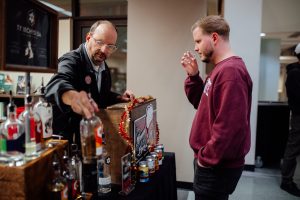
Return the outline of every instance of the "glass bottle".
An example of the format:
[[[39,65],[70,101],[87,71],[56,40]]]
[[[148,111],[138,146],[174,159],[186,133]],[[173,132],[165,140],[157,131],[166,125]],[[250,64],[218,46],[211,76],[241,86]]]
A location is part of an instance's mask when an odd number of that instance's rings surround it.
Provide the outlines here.
[[[82,185],[82,163],[78,155],[78,149],[77,144],[73,144],[71,145],[72,155],[70,163],[70,172],[72,175],[72,177],[74,177],[72,181],[71,194],[71,199],[75,199],[81,194],[83,186]]]
[[[102,134],[102,142],[103,146],[102,149],[102,153],[99,157],[97,161],[97,167],[98,185],[98,195],[102,195],[107,193],[111,191],[111,180],[110,165],[111,159],[106,149],[105,136],[103,131]]]
[[[60,166],[59,161],[56,154],[54,154],[52,163],[53,173],[51,181],[49,186],[50,194],[50,199],[53,200],[68,200],[68,191],[67,182],[66,180],[61,174]]]
[[[62,174],[66,179],[68,179],[69,175],[70,177],[70,172],[69,170],[70,166],[70,162],[67,150],[64,150],[64,154],[62,158],[63,164],[62,171],[63,169]]]
[[[87,164],[94,163],[96,160],[97,166],[98,190],[98,194],[103,194],[107,193],[111,191],[111,187],[110,164],[110,158],[104,146],[105,145],[105,141],[103,129],[103,124],[100,118],[93,113],[92,112],[92,117],[88,119],[84,117],[83,118],[80,123],[80,127],[81,143],[82,151],[83,163]],[[90,94],[88,94],[90,99],[91,99]]]
[[[88,164],[89,164],[96,160],[102,153],[102,141],[103,125],[99,117],[98,117],[93,113],[92,117],[88,119],[84,117],[83,118],[80,123],[80,131],[81,143],[82,151],[83,163]]]
[[[6,138],[6,137],[2,132],[0,128],[0,156],[5,155],[7,151]]]
[[[72,173],[71,168],[71,162],[69,158],[67,150],[64,150],[64,154],[62,159],[63,161],[63,169],[62,176],[66,179],[67,183],[68,191],[68,199],[73,199],[72,196],[72,185],[74,181],[74,173]]]
[[[21,121],[17,119],[16,114],[16,107],[12,99],[12,93],[10,90],[10,102],[7,107],[7,120],[1,124],[1,129],[2,133],[6,136],[7,147],[7,151],[17,151],[24,152],[23,146],[24,144],[24,125]]]
[[[52,137],[53,131],[52,126],[53,116],[52,105],[48,102],[45,99],[45,89],[43,81],[43,79],[42,78],[41,90],[40,88],[41,94],[38,101],[34,106],[33,111],[34,109],[34,112],[38,113],[41,119],[42,124],[43,138],[43,143],[44,141],[45,142]],[[45,146],[44,143],[42,145],[43,148]]]
[[[31,96],[26,94],[25,99],[25,110],[19,115],[19,119],[24,123],[25,129],[25,158],[28,160],[35,158],[38,156],[38,151],[42,150],[41,149],[42,131],[42,125],[40,117],[37,112],[33,112],[32,107]]]

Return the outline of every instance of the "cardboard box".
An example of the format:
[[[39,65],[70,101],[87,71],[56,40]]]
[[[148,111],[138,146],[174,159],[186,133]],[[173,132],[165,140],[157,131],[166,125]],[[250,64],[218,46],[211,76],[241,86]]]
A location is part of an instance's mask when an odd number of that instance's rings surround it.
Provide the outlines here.
[[[0,200],[37,200],[46,199],[49,197],[48,184],[50,180],[52,167],[51,168],[52,157],[54,152],[56,152],[61,156],[63,155],[63,151],[67,146],[68,142],[65,140],[51,140],[51,142],[56,142],[57,144],[55,147],[47,149],[46,151],[42,153],[40,157],[29,162],[19,167],[12,167],[0,165]]]

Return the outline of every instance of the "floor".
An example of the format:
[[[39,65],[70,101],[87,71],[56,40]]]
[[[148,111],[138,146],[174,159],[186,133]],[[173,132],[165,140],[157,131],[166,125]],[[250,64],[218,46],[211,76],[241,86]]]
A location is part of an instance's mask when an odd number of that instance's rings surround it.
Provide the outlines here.
[[[280,172],[278,168],[276,169],[256,168],[254,172],[244,171],[235,191],[229,198],[229,200],[295,200],[299,200],[300,198],[293,196],[286,192],[280,189],[279,185],[281,180]],[[192,191],[181,189],[176,190],[178,195],[178,200],[195,200],[194,194]],[[300,188],[300,164],[298,164],[295,175],[294,180]]]

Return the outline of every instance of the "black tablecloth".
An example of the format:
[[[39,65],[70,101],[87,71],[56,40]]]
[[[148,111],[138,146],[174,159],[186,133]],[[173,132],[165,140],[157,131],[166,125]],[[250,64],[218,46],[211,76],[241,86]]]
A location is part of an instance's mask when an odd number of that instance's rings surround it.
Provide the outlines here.
[[[149,182],[145,183],[137,183],[134,190],[127,196],[121,196],[118,194],[121,189],[120,186],[112,185],[112,191],[108,195],[99,197],[95,194],[92,198],[94,200],[118,200],[116,199],[125,200],[177,200],[176,176],[175,155],[174,153],[166,152],[165,157],[163,161],[163,165],[160,165],[160,169],[156,172],[154,176],[151,176]]]

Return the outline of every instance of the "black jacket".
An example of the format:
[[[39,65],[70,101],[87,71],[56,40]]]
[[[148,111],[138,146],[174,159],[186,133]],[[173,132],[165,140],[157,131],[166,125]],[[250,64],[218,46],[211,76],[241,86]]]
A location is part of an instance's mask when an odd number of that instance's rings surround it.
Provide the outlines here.
[[[56,134],[62,135],[71,142],[73,141],[73,134],[75,133],[75,142],[80,145],[80,136],[79,127],[82,116],[77,114],[72,111],[71,107],[63,103],[61,98],[63,93],[69,90],[71,90],[91,92],[92,97],[98,105],[99,108],[105,108],[110,105],[120,102],[119,99],[120,95],[111,91],[111,78],[110,71],[105,63],[105,69],[102,73],[102,80],[100,94],[98,91],[96,76],[95,76],[92,65],[85,50],[85,44],[81,44],[78,49],[68,52],[58,59],[58,72],[54,75],[46,86],[45,95],[46,99],[53,105],[53,133]],[[92,80],[90,84],[87,84],[88,79]]]
[[[300,64],[299,62],[295,62],[297,63],[294,63],[287,65],[287,77],[285,85],[286,85],[286,89],[287,93],[289,106],[292,112],[292,114],[296,115],[300,115]]]

